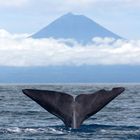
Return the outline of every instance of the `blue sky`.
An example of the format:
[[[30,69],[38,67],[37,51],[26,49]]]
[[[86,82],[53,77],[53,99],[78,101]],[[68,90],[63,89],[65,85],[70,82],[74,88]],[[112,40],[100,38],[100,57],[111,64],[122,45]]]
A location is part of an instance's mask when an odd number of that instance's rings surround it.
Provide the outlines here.
[[[139,29],[140,25],[140,1],[138,0],[83,0],[56,0],[58,1],[52,0],[0,0],[0,28],[8,31],[12,33],[32,33],[37,31],[51,22],[62,15],[71,12],[85,15],[89,17],[100,24],[114,32],[126,38],[131,39],[139,39],[140,37]]]

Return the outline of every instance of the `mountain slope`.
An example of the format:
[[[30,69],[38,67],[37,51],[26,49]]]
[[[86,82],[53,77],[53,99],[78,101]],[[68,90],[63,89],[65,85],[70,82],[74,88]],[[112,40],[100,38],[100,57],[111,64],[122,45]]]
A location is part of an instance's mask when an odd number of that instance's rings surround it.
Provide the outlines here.
[[[53,22],[33,35],[31,36],[34,38],[47,38],[52,37],[57,39],[59,38],[68,39],[74,39],[79,42],[82,43],[87,43],[91,42],[92,38],[95,37],[109,37],[116,38],[116,39],[120,38],[119,36],[113,33],[107,29],[106,29],[92,20],[86,17],[87,16],[79,15],[75,15],[71,13],[67,13],[69,14],[64,15],[57,19]]]

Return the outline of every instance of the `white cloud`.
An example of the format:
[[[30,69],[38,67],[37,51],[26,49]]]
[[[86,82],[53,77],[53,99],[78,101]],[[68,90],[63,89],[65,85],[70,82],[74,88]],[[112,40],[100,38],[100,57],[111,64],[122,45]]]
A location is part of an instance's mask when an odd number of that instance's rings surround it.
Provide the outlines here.
[[[112,3],[125,4],[140,4],[140,1],[138,0],[112,0],[114,1],[110,0],[79,0],[80,3],[80,1],[83,2],[87,3],[85,2],[90,3]],[[75,0],[73,0],[73,1],[74,1]]]
[[[56,40],[51,38],[49,39],[39,39],[25,38],[29,35],[26,34],[22,35],[15,35],[11,34],[4,30],[0,30],[0,66],[48,66],[55,65],[53,66],[62,65],[72,65],[76,66],[81,65],[114,65],[121,64],[136,65],[140,65],[140,40],[135,41],[135,40],[126,41],[122,40],[116,40],[112,38],[94,38],[92,44],[84,46],[72,40],[68,40],[74,45],[71,47],[65,44],[66,40]]]
[[[21,6],[27,3],[29,0],[0,0],[0,6],[7,6],[5,7],[9,6],[8,7],[12,6],[16,7]]]
[[[112,0],[114,1],[110,0],[64,0],[66,1],[62,0],[64,1],[59,1],[62,2],[67,5],[77,6],[88,7],[86,8],[91,7],[93,7],[98,5],[101,6],[101,5],[103,6],[107,6],[107,7],[112,5],[113,6],[125,7],[128,6],[140,6],[140,1],[138,0]]]

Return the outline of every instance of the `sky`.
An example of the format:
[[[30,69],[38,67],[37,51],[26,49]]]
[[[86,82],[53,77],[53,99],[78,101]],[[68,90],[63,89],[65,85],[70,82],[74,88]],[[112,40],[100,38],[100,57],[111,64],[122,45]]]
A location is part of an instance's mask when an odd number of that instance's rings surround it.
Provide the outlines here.
[[[78,14],[82,14],[88,17],[107,28],[117,34],[125,38],[130,39],[139,39],[140,37],[139,29],[140,23],[140,0],[85,0],[50,0],[15,0],[0,0],[0,28],[5,30],[11,33],[28,33],[32,34],[32,33],[36,32],[53,21],[57,18],[69,12],[75,13]]]
[[[41,66],[61,66],[68,65],[72,66],[91,65],[140,65],[140,36],[139,32],[140,20],[140,1],[138,0],[74,0],[57,0],[57,2],[53,0],[38,0],[0,0],[0,58],[0,66],[14,66],[18,67]],[[70,39],[69,40],[48,38],[49,39],[40,39],[26,38],[36,32],[53,21],[57,18],[67,13],[70,12],[78,14],[82,14],[92,19],[96,22],[102,25],[117,34],[129,40],[125,40],[121,39],[116,40],[112,38],[104,38],[96,37],[92,39],[92,43],[87,45],[83,45],[74,40]],[[71,48],[68,44],[72,44]]]

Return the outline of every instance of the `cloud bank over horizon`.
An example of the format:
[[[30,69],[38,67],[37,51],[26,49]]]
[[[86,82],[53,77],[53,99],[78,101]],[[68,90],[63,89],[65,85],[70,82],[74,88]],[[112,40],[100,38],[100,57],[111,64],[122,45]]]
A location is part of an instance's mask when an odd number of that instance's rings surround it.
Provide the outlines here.
[[[0,66],[13,66],[22,67],[45,66],[70,66],[93,65],[140,65],[140,40],[116,40],[112,38],[101,38],[99,37],[93,38],[92,43],[84,46],[85,45],[80,44],[74,40],[70,39],[66,40],[60,39],[55,39],[51,38],[45,39],[39,39],[27,38],[30,34],[12,34],[6,31],[1,29],[0,32],[0,55],[1,57],[0,62]]]

